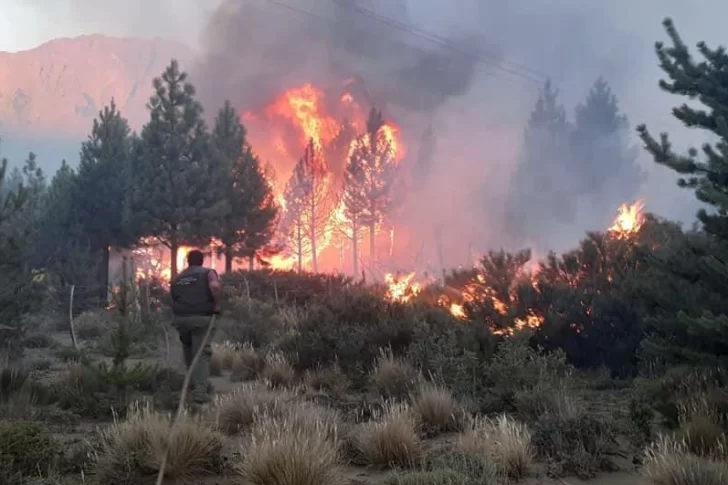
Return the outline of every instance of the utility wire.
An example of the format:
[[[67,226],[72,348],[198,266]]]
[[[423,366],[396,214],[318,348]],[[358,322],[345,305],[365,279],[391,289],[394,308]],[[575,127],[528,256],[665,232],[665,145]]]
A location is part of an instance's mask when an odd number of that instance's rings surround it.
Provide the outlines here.
[[[482,54],[477,54],[473,52],[468,52],[443,39],[439,39],[432,33],[430,38],[416,31],[409,31],[410,34],[423,39],[428,40],[457,53],[462,56],[470,58],[480,64],[506,73],[536,85],[541,86],[545,80],[511,69],[509,69],[500,64],[484,58]],[[269,3],[299,14],[334,24],[341,24],[336,20],[278,0],[264,0]],[[401,30],[407,27],[395,26],[396,21],[367,10],[362,9],[360,13],[374,19]],[[409,44],[397,42],[392,40],[393,43],[405,46],[418,51],[424,54],[430,54],[430,52],[418,47]]]

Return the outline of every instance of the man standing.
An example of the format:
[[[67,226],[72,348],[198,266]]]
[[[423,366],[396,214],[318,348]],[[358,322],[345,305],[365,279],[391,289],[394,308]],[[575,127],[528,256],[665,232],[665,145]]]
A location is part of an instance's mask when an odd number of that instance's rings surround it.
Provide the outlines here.
[[[212,315],[220,312],[221,282],[215,270],[203,267],[204,256],[198,249],[189,252],[187,256],[188,268],[178,275],[171,284],[172,307],[174,315],[173,325],[178,331],[183,347],[185,365],[189,368],[205,337]],[[210,371],[211,345],[208,341],[193,371],[192,378],[192,400],[202,404],[208,400],[208,382]]]

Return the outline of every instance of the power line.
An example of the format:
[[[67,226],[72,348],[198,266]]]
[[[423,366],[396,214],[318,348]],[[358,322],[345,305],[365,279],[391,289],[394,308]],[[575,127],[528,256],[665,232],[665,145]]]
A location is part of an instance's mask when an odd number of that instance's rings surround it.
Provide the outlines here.
[[[503,65],[485,59],[482,54],[478,54],[466,51],[459,48],[445,39],[440,39],[432,33],[430,38],[416,31],[410,30],[409,33],[417,37],[428,40],[468,58],[470,58],[480,64],[506,73],[519,78],[533,84],[541,86],[544,81],[518,71],[504,67]],[[340,24],[337,20],[312,12],[306,9],[300,8],[278,0],[265,0],[269,3],[299,14],[303,15],[333,24]],[[396,21],[367,10],[362,9],[360,13],[378,21],[385,23],[389,22],[392,23],[391,27],[401,30],[403,29],[407,30],[407,26],[395,26]],[[419,47],[389,39],[392,43],[405,46],[425,54],[431,53]]]
[[[485,53],[479,51],[475,52],[464,50],[452,43],[452,41],[439,35],[409,24],[387,17],[376,12],[351,3],[347,3],[343,0],[330,0],[340,8],[354,11],[362,15],[401,31],[448,49],[459,54],[500,69],[508,73],[542,84],[548,76],[528,66],[505,60],[497,59],[496,56],[490,56],[491,59],[484,58]],[[506,69],[502,65],[510,65],[514,69]],[[522,69],[525,73],[515,71],[515,69]],[[530,78],[529,74],[535,76]]]

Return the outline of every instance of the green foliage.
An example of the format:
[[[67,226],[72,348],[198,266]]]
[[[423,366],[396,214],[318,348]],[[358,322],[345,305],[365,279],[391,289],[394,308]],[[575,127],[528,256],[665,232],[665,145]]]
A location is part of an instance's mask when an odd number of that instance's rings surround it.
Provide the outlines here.
[[[217,214],[220,203],[215,182],[218,176],[220,167],[212,156],[208,130],[202,118],[202,108],[195,98],[195,89],[187,80],[187,74],[180,71],[177,60],[173,60],[161,77],[154,80],[155,93],[149,101],[150,120],[144,127],[134,150],[132,169],[134,175],[128,218],[131,233],[136,236],[152,236],[171,249],[172,277],[177,275],[177,252],[180,245],[203,238],[207,222]]]
[[[47,475],[53,466],[57,464],[62,456],[62,450],[59,444],[55,441],[41,424],[34,422],[12,421],[0,421],[0,482],[6,485],[24,485],[30,477]]]
[[[245,297],[237,297],[228,301],[224,308],[224,316],[217,324],[217,328],[225,335],[227,339],[236,344],[249,344],[256,348],[266,347],[276,342],[283,332],[283,323],[277,309],[273,304],[255,299],[249,299]]]
[[[219,193],[225,201],[225,209],[217,214],[214,225],[213,234],[223,245],[222,251],[226,259],[226,274],[232,270],[233,259],[239,257],[254,258],[256,254],[271,241],[276,227],[278,211],[271,185],[266,178],[260,161],[246,140],[246,133],[237,111],[227,101],[216,118],[212,138],[212,142],[216,156],[221,158],[222,169],[218,181],[220,185]]]
[[[332,295],[344,290],[352,285],[352,278],[339,274],[326,274],[300,273],[292,271],[255,270],[257,271],[237,271],[230,273],[225,273],[222,277],[224,288],[227,295],[247,295],[256,300],[268,302],[274,302],[281,305],[289,305],[303,307],[322,297],[322,295]]]
[[[611,425],[595,417],[584,414],[571,415],[559,414],[546,414],[534,425],[531,442],[537,455],[549,461],[549,473],[553,476],[561,477],[573,474],[583,479],[593,478],[600,471],[614,471],[614,466],[608,458],[609,452],[613,449],[615,436],[614,431]]]

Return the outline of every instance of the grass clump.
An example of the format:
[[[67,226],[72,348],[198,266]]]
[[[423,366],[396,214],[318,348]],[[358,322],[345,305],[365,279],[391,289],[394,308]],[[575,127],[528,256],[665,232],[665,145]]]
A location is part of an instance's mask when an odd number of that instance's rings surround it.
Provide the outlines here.
[[[726,439],[726,435],[717,411],[703,396],[693,399],[685,405],[681,406],[679,418],[680,426],[677,432],[678,439],[683,442],[691,453],[702,456],[714,455],[719,452]]]
[[[266,365],[262,371],[262,375],[272,388],[282,388],[289,387],[295,382],[295,371],[285,356],[281,353],[275,353],[268,356],[266,360]]]
[[[434,435],[445,432],[457,431],[462,428],[463,421],[461,411],[457,401],[452,394],[447,388],[431,383],[421,383],[417,391],[412,397],[412,408],[418,419],[420,427],[429,435]]]
[[[414,388],[419,379],[419,373],[410,363],[403,359],[394,356],[391,348],[381,348],[379,355],[370,374],[370,384],[380,395],[386,398],[397,398],[405,396]]]
[[[210,362],[210,371],[212,375],[217,376],[221,375],[223,371],[231,370],[238,350],[238,346],[230,341],[225,341],[222,343],[212,345],[212,354]]]
[[[661,437],[658,441],[648,448],[646,453],[647,457],[643,471],[650,485],[722,485],[728,482],[728,463],[723,459],[718,459],[700,456],[691,453],[687,444],[683,441],[678,441],[673,438]]]
[[[259,377],[266,365],[265,357],[249,343],[244,343],[236,353],[233,360],[231,379],[242,381],[254,380]]]
[[[342,396],[348,390],[350,383],[348,378],[337,364],[333,364],[325,367],[319,366],[313,369],[307,370],[305,374],[304,381],[307,388],[312,391],[325,392],[334,396]]]
[[[294,399],[294,395],[288,392],[272,390],[258,384],[245,384],[230,394],[221,396],[216,399],[214,408],[216,427],[226,434],[233,435],[250,429],[253,425],[258,414],[263,413],[273,414]]]
[[[343,482],[338,464],[339,457],[337,437],[331,434],[331,423],[326,421],[325,417],[311,413],[308,407],[298,407],[290,406],[281,414],[263,414],[253,427],[250,435],[242,449],[242,460],[233,466],[243,483],[253,485],[337,485]]]
[[[95,456],[95,477],[98,482],[107,485],[132,485],[153,484],[156,479],[165,448],[169,447],[165,477],[166,483],[193,485],[199,482],[200,478],[218,473],[222,467],[221,453],[223,445],[222,436],[207,427],[197,419],[185,414],[176,423],[170,435],[170,419],[168,415],[154,412],[150,407],[134,406],[124,421],[116,421],[101,433],[100,447]]]
[[[490,464],[498,475],[517,480],[522,478],[526,475],[533,460],[533,454],[531,444],[531,436],[526,426],[502,414],[494,420],[486,419],[475,419],[471,427],[462,433],[458,445],[459,451],[471,457]]]
[[[401,403],[387,402],[379,416],[375,416],[374,420],[361,425],[357,434],[354,438],[354,447],[364,462],[371,465],[376,465],[407,468],[415,466],[420,461],[422,453],[422,443],[416,429],[416,420],[409,405]]]
[[[61,446],[52,438],[41,424],[35,422],[15,421],[0,421],[0,482],[4,485],[24,485],[29,477],[37,477],[47,475],[62,456]]]

